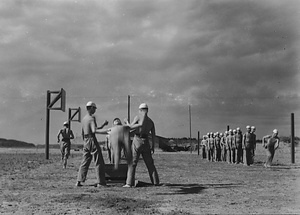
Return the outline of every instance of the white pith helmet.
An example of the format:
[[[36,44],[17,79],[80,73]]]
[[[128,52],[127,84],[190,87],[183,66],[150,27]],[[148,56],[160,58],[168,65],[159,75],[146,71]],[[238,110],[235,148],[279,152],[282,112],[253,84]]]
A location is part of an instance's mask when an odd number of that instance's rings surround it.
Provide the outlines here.
[[[89,101],[86,105],[86,107],[92,107],[97,108],[95,103],[91,101]]]
[[[140,103],[139,109],[148,109],[148,105],[146,103],[142,103],[141,105]]]

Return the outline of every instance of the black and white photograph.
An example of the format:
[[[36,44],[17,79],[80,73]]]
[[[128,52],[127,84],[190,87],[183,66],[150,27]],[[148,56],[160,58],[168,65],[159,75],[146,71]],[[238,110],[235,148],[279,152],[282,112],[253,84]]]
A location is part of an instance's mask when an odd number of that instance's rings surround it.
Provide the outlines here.
[[[0,214],[83,215],[103,214],[150,215],[246,214],[300,214],[300,65],[300,0],[25,0],[0,0]]]

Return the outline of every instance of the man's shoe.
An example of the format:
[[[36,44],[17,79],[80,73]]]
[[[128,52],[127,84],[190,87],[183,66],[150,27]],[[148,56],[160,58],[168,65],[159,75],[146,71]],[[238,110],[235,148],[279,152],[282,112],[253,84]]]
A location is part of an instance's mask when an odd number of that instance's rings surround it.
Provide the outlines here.
[[[97,185],[96,183],[96,187],[103,188],[108,186],[106,184],[102,184],[98,183]]]
[[[131,188],[133,186],[126,184],[122,187],[125,188]]]
[[[75,185],[76,187],[80,187],[84,185],[80,184],[82,183],[78,181]]]

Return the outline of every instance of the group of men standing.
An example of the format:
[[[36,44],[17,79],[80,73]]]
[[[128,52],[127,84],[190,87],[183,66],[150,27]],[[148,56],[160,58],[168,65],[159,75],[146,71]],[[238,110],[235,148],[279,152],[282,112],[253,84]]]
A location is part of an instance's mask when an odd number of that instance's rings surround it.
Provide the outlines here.
[[[223,133],[215,132],[216,133],[211,132],[204,135],[201,143],[202,151],[202,158],[213,162],[216,161],[222,161],[230,163],[236,163],[234,164],[244,163],[244,150],[245,152],[245,164],[249,166],[254,163],[254,158],[256,146],[256,137],[255,133],[256,129],[255,126],[249,126],[249,125],[245,127],[247,131],[243,134],[240,128],[232,129],[228,130]]]
[[[125,126],[128,126],[130,130],[134,131],[134,138],[132,144],[132,160],[128,162],[128,169],[126,183],[123,187],[128,188],[135,186],[135,171],[141,154],[147,167],[150,179],[153,185],[159,185],[159,179],[152,155],[154,153],[155,133],[155,129],[154,122],[148,116],[148,106],[146,103],[142,103],[139,107],[139,112],[131,123],[125,120]],[[105,165],[101,149],[95,134],[108,134],[111,129],[103,129],[109,122],[105,120],[102,125],[98,128],[94,112],[95,114],[97,108],[94,102],[91,101],[86,104],[87,115],[82,119],[82,136],[84,141],[83,150],[83,158],[79,168],[76,186],[83,186],[82,183],[86,181],[87,175],[91,161],[94,160],[97,181],[96,186],[101,187],[106,186],[105,169]],[[151,135],[152,143],[150,146],[149,135]]]

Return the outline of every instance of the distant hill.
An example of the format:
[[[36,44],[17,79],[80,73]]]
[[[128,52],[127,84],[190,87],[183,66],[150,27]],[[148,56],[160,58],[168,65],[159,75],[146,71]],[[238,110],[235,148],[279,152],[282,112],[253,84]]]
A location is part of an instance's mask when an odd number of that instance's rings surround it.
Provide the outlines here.
[[[23,141],[14,140],[12,139],[8,139],[0,138],[0,147],[13,147],[11,148],[15,147],[26,148],[32,148],[36,146],[32,143],[28,143]]]

